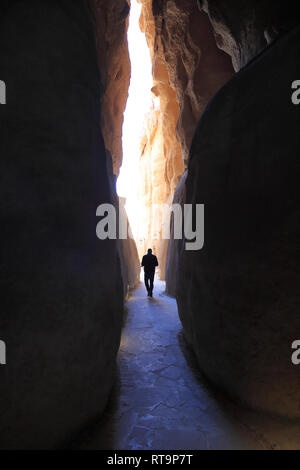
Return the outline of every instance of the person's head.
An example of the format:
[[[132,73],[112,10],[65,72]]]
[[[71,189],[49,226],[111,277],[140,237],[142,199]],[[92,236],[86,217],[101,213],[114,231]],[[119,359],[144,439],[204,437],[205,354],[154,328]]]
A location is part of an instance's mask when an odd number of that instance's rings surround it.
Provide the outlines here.
[[[148,253],[149,255],[152,254],[152,249],[148,249]]]

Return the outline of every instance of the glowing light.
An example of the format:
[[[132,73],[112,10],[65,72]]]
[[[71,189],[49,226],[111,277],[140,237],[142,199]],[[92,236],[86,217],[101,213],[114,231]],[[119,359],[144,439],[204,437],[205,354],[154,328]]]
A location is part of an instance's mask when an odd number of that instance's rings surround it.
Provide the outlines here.
[[[153,100],[151,90],[153,85],[152,76],[152,68],[150,55],[145,36],[141,31],[139,25],[139,21],[142,5],[135,0],[132,0],[128,34],[128,41],[131,64],[131,80],[127,105],[124,115],[123,134],[123,161],[117,183],[117,191],[119,195],[126,198],[126,208],[133,233],[135,233],[136,217],[140,210],[137,206],[136,194],[139,176],[139,146],[145,123],[145,116],[153,106]]]

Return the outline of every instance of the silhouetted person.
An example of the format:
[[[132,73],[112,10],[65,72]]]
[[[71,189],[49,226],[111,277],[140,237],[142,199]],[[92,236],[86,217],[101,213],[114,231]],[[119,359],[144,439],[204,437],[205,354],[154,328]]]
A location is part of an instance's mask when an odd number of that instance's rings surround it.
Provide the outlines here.
[[[154,279],[155,271],[156,266],[158,266],[158,261],[156,256],[152,254],[152,250],[148,248],[148,252],[146,256],[145,254],[142,259],[142,267],[144,267],[144,276],[145,284],[148,294],[148,296],[152,297]],[[150,286],[149,284],[150,281]]]

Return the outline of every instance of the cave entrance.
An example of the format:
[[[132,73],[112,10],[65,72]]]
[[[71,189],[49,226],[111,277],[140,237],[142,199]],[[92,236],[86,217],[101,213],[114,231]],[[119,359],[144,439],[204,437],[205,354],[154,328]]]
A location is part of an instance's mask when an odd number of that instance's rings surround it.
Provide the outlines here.
[[[151,130],[149,124],[153,120],[153,116],[160,112],[160,100],[152,92],[153,85],[151,57],[145,34],[140,28],[140,19],[143,5],[136,0],[131,0],[131,7],[128,32],[128,42],[131,65],[131,79],[127,104],[124,115],[123,134],[122,140],[123,148],[123,159],[117,183],[117,189],[118,195],[126,200],[125,206],[131,228],[138,250],[140,259],[148,247],[152,248],[154,253],[158,255],[160,239],[155,240],[155,236],[151,235],[153,230],[151,221],[152,217],[152,168],[151,158],[144,159],[146,143],[151,144]]]

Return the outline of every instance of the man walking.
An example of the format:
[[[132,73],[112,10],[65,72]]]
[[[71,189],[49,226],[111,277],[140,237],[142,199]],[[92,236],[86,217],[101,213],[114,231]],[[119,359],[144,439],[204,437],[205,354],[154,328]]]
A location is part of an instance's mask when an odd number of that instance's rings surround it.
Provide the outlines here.
[[[158,261],[156,256],[152,254],[152,250],[148,249],[147,255],[144,255],[142,261],[142,267],[144,267],[144,276],[145,284],[148,294],[149,297],[152,297],[154,279],[155,271],[155,267],[158,266]],[[150,286],[149,284],[150,281]]]

